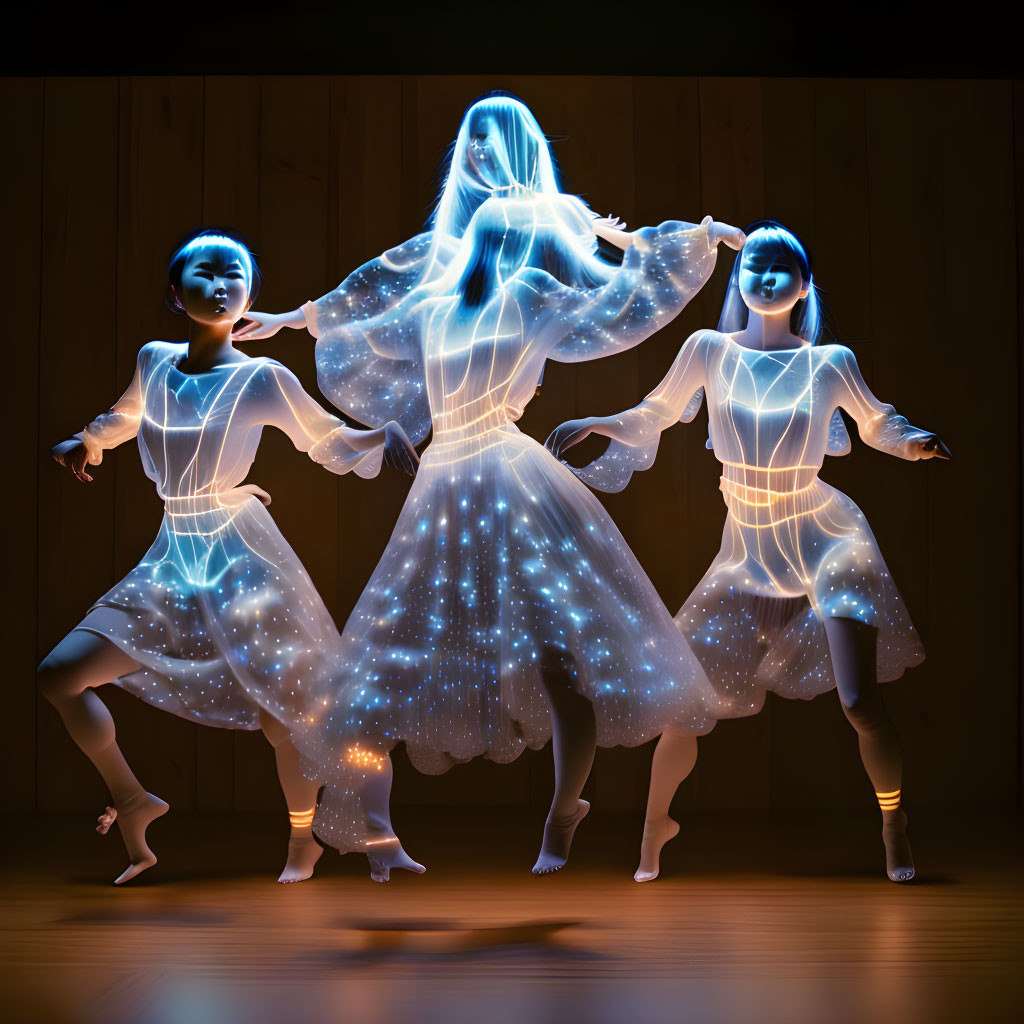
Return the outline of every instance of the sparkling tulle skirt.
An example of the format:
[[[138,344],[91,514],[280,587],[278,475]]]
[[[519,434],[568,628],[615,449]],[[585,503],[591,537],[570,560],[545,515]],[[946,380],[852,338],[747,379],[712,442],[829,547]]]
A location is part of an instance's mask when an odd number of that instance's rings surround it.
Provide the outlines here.
[[[306,572],[259,499],[237,492],[215,497],[168,499],[158,537],[138,566],[94,604],[78,627],[106,638],[139,662],[140,669],[117,680],[117,684],[146,702],[187,719],[218,727],[258,729],[260,707],[289,726],[299,725],[336,677],[335,655],[340,642],[338,631]]]
[[[879,681],[891,681],[924,659],[923,647],[862,512],[847,496],[817,479],[798,493],[756,503],[741,500],[722,483],[729,512],[718,556],[675,619],[720,697],[719,716],[732,718],[758,712],[769,689],[785,697],[809,699],[836,686],[822,619],[829,617],[853,618],[877,629],[877,671]]]
[[[336,769],[339,783],[327,789],[317,821],[318,835],[344,850],[361,847],[360,817],[347,764],[354,745],[382,754],[403,740],[416,767],[432,774],[479,755],[509,763],[527,747],[541,747],[551,735],[550,707],[543,679],[559,678],[593,703],[599,745],[638,745],[674,724],[699,734],[712,728],[715,695],[657,593],[601,504],[569,471],[536,442],[506,423],[470,437],[441,433],[428,448],[387,549],[343,631],[342,654],[346,682],[309,736],[314,740],[313,759]]]

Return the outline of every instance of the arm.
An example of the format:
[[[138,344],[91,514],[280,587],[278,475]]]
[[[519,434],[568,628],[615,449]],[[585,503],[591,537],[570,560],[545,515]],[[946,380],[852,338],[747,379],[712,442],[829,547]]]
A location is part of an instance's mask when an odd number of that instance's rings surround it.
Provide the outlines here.
[[[260,401],[259,420],[280,429],[288,435],[295,447],[329,470],[340,475],[352,471],[363,477],[377,476],[382,459],[388,464],[412,473],[418,461],[412,446],[399,425],[392,421],[375,430],[361,430],[350,427],[326,411],[306,393],[293,373],[279,363],[268,360],[262,374],[262,386],[256,391]]]
[[[432,232],[425,232],[357,268],[335,289],[318,299],[289,312],[280,314],[267,314],[251,311],[246,314],[247,323],[233,334],[234,340],[245,341],[262,340],[273,336],[283,327],[295,329],[307,328],[314,339],[329,334],[333,328],[386,313],[419,283],[426,269],[433,238]]]
[[[890,405],[881,402],[874,396],[865,383],[853,352],[848,347],[836,345],[830,355],[830,364],[837,377],[837,404],[847,411],[857,423],[861,438],[869,445],[877,449],[907,460],[925,459],[935,457],[950,459],[950,453],[937,435],[914,427]]]
[[[692,398],[706,383],[708,357],[711,341],[707,332],[700,331],[691,336],[683,346],[662,382],[638,405],[620,414],[569,421],[557,428],[548,438],[546,445],[557,458],[568,448],[595,432],[629,447],[643,447],[655,442],[663,431],[683,417]]]
[[[91,482],[93,478],[85,469],[86,465],[101,465],[103,451],[114,448],[136,436],[141,422],[143,399],[143,362],[150,346],[146,346],[139,352],[133,378],[127,390],[109,411],[100,415],[73,438],[55,445],[51,451],[53,458],[60,464],[70,469],[77,478],[84,482]]]
[[[552,323],[554,341],[550,357],[560,361],[577,361],[597,358],[633,347],[663,327],[674,318],[709,277],[715,265],[716,249],[710,231],[713,221],[706,219],[698,226],[672,220],[654,228],[643,228],[631,234],[622,265],[614,270],[608,283],[598,289],[580,290],[556,286],[547,296],[548,305],[558,312]],[[602,227],[603,236],[624,234],[616,229]]]

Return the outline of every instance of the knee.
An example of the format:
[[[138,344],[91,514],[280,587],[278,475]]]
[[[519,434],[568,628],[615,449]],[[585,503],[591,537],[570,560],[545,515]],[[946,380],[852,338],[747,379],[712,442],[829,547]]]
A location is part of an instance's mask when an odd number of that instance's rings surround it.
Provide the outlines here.
[[[852,701],[841,700],[844,713],[848,720],[858,733],[865,734],[877,732],[887,728],[889,724],[887,716],[880,702],[876,700],[870,700],[858,695]]]
[[[259,714],[260,727],[268,741],[275,749],[290,739],[290,730],[278,720],[262,709]]]
[[[37,668],[37,687],[40,693],[51,703],[56,703],[62,698],[70,695],[72,691],[73,674],[72,667],[62,658],[51,652]]]

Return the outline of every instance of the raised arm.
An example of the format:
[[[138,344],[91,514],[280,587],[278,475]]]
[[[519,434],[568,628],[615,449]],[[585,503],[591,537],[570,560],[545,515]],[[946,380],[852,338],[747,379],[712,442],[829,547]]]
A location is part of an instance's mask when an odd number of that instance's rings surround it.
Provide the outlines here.
[[[853,352],[845,346],[836,345],[831,347],[829,362],[836,376],[836,403],[849,413],[857,423],[859,433],[864,442],[877,449],[907,460],[925,459],[934,457],[951,458],[949,451],[936,434],[914,427],[890,405],[883,403],[876,398],[865,383]]]
[[[70,469],[78,479],[84,482],[91,482],[93,478],[85,469],[86,464],[96,466],[101,465],[103,451],[114,448],[137,435],[142,416],[144,367],[155,355],[152,345],[147,345],[139,352],[133,377],[128,389],[110,409],[97,417],[81,431],[68,440],[55,445],[51,451],[53,458],[63,466]]]
[[[344,474],[350,471],[367,478],[378,475],[382,461],[412,474],[418,461],[410,442],[397,423],[389,422],[377,429],[361,430],[348,426],[322,408],[304,389],[291,371],[273,360],[267,360],[257,377],[254,393],[258,399],[257,418],[259,422],[274,426],[286,433],[296,448],[333,473]]]
[[[580,361],[598,358],[634,347],[671,321],[706,281],[715,266],[716,248],[710,238],[711,218],[706,218],[699,226],[671,220],[653,228],[643,228],[630,234],[622,265],[614,270],[608,283],[599,288],[584,290],[560,287],[547,299],[556,315],[551,325],[554,343],[548,355],[557,361]]]

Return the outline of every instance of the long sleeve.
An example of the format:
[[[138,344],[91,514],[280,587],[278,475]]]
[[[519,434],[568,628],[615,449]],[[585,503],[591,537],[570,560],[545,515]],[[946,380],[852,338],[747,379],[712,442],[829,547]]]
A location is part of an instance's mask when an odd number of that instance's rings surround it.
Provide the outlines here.
[[[431,250],[431,235],[421,235],[357,269],[332,293],[303,307],[310,332],[317,338],[316,359],[319,386],[324,395],[348,417],[376,428],[393,419],[400,422],[415,443],[425,437],[431,424],[425,388],[419,319],[408,310],[417,285],[429,270],[428,260],[438,255]]]
[[[699,226],[670,220],[655,228],[643,228],[634,233],[634,241],[625,254],[622,264],[603,287],[589,291],[561,288],[547,300],[557,306],[562,332],[549,357],[559,361],[581,361],[609,355],[635,346],[669,323],[708,279],[715,265],[717,249],[709,243],[708,232],[712,220],[708,216]]]
[[[706,385],[708,359],[710,344],[707,331],[698,331],[689,338],[680,351],[665,377],[637,406],[605,421],[603,431],[615,440],[631,446],[641,446],[656,440],[660,433],[683,418],[690,402],[699,389]]]
[[[605,453],[584,468],[568,467],[592,488],[616,493],[626,486],[634,472],[648,469],[654,462],[662,432],[680,420],[687,418],[690,400],[706,384],[708,360],[712,342],[710,332],[700,331],[691,336],[683,346],[662,382],[638,405],[620,414],[602,419],[601,433],[610,437],[611,441]]]
[[[383,441],[377,431],[364,431],[349,427],[321,407],[304,389],[291,371],[272,360],[267,360],[265,370],[259,375],[262,379],[255,392],[259,400],[256,416],[259,422],[276,427],[286,433],[296,448],[330,471],[340,475],[353,471],[363,478],[375,477],[379,472],[383,454]]]
[[[830,356],[830,362],[837,375],[837,387],[836,402],[853,417],[864,442],[877,449],[907,460],[920,459],[922,444],[935,435],[913,426],[890,405],[881,402],[874,396],[865,383],[853,352],[844,346],[835,345]]]
[[[147,345],[139,352],[133,377],[128,389],[110,410],[98,416],[76,436],[85,446],[90,464],[97,465],[101,464],[103,451],[114,448],[137,436],[142,417],[145,368],[151,354],[151,346]]]
[[[399,302],[421,282],[427,269],[433,238],[432,232],[425,232],[365,263],[345,278],[338,287],[315,301],[306,303],[302,308],[309,332],[316,338],[329,336],[333,330],[354,320],[365,320],[385,313]]]

